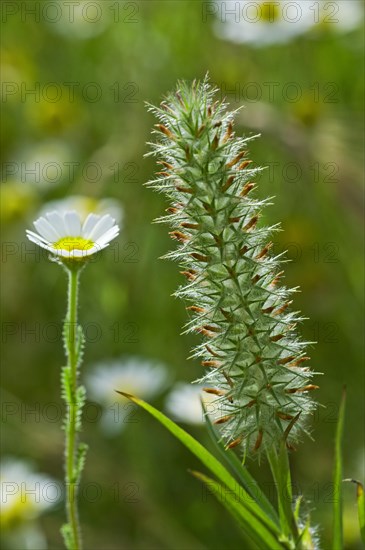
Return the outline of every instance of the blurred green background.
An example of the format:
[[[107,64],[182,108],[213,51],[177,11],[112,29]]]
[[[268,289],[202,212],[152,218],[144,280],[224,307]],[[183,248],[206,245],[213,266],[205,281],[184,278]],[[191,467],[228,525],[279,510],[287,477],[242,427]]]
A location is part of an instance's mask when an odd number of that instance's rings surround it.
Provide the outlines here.
[[[361,18],[344,28],[325,12],[302,32],[297,21],[298,31],[284,43],[255,22],[241,25],[242,38],[229,39],[222,5],[197,1],[87,2],[3,2],[2,71],[2,155],[1,218],[3,231],[2,342],[3,455],[32,462],[34,469],[61,481],[63,473],[63,436],[60,419],[46,408],[49,403],[62,410],[59,385],[60,369],[64,361],[60,329],[65,313],[66,274],[39,253],[24,235],[45,203],[72,195],[117,199],[123,208],[123,227],[117,243],[102,253],[82,274],[80,320],[88,329],[83,375],[97,362],[132,355],[165,363],[172,382],[194,380],[203,373],[199,362],[186,360],[190,350],[200,339],[179,334],[187,318],[183,303],[170,296],[182,281],[177,265],[157,259],[172,247],[165,227],[150,223],[166,209],[165,199],[142,186],[157,170],[153,158],[143,159],[154,120],[144,106],[145,101],[156,103],[181,79],[203,78],[207,70],[233,109],[245,105],[236,117],[238,134],[263,134],[251,144],[251,157],[256,164],[270,166],[259,179],[259,195],[276,197],[265,213],[265,223],[283,222],[275,249],[288,251],[287,284],[302,287],[294,302],[308,319],[301,328],[306,339],[319,342],[310,351],[314,370],[325,373],[319,379],[318,400],[324,405],[313,420],[313,441],[306,439],[292,457],[294,480],[307,499],[313,522],[319,524],[323,548],[330,548],[334,431],[342,385],[347,384],[348,400],[345,433],[344,477],[363,478],[363,438],[364,418],[362,248],[363,80],[362,57],[363,33]],[[82,438],[90,445],[84,476],[80,509],[86,549],[235,549],[244,547],[238,528],[212,496],[204,497],[200,484],[186,471],[199,464],[155,422],[139,411],[136,420],[112,438],[104,433],[90,410]],[[63,548],[59,528],[65,517],[61,501],[36,520],[51,549]],[[344,485],[347,549],[360,548],[356,520],[355,487]],[[22,520],[22,514],[3,530],[5,548],[20,548],[10,541]],[[250,460],[249,467],[265,485],[269,481],[267,467]],[[203,427],[186,428],[209,447],[210,441]],[[163,409],[168,386],[153,403]],[[272,25],[273,29],[280,17],[280,3],[276,3]],[[342,8],[351,2],[331,2]]]

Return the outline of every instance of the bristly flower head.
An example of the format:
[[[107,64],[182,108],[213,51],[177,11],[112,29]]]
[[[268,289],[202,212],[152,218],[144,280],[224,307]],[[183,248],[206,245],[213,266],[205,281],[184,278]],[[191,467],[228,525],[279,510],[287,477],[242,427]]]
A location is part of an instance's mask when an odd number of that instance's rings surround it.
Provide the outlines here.
[[[119,234],[119,228],[114,219],[108,214],[101,216],[90,213],[82,224],[80,215],[75,211],[52,211],[37,219],[34,223],[34,225],[38,233],[28,230],[26,232],[28,239],[51,253],[53,257],[64,262],[81,261],[87,259],[92,255],[106,247]]]
[[[254,179],[260,169],[253,167],[247,157],[247,138],[236,137],[233,128],[234,112],[228,111],[225,103],[215,99],[216,90],[206,80],[201,83],[179,83],[178,90],[163,101],[160,108],[150,107],[160,122],[156,127],[157,143],[152,144],[154,154],[158,155],[163,169],[148,185],[167,195],[171,202],[167,216],[159,219],[172,225],[171,237],[178,243],[178,248],[166,256],[179,262],[187,282],[175,294],[189,302],[188,310],[191,317],[186,329],[202,334],[204,342],[194,350],[194,357],[202,357],[202,364],[207,370],[203,380],[208,392],[218,397],[221,415],[217,422],[228,449],[240,445],[244,451],[257,452],[277,445],[284,439],[289,447],[306,428],[307,418],[316,406],[309,394],[318,387],[311,383],[312,373],[306,365],[305,343],[300,340],[295,331],[296,325],[301,319],[298,313],[291,311],[291,296],[295,290],[281,286],[280,257],[272,255],[270,238],[279,227],[259,226],[260,211],[271,199],[259,200],[253,197]]]

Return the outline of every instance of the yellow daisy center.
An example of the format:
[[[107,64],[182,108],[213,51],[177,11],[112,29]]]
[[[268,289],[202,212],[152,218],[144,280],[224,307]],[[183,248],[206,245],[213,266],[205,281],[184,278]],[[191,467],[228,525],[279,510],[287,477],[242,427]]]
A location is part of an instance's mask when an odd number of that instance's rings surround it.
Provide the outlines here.
[[[25,519],[35,510],[35,506],[33,502],[28,498],[24,495],[19,496],[14,502],[11,502],[10,506],[4,506],[1,512],[0,517],[0,522],[1,528],[13,528],[24,522]]]
[[[67,236],[69,237],[64,237],[60,239],[52,245],[54,249],[59,249],[68,251],[79,250],[89,250],[96,244],[92,241],[84,238],[80,236],[76,237]]]

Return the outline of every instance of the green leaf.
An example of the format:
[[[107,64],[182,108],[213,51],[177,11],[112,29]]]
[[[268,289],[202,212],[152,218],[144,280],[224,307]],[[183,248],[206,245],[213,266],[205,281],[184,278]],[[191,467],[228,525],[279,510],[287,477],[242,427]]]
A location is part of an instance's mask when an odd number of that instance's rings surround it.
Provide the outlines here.
[[[202,481],[215,496],[226,508],[237,521],[240,526],[244,531],[257,545],[261,549],[266,548],[271,550],[282,549],[283,547],[271,533],[268,535],[263,528],[262,523],[241,504],[236,495],[234,495],[226,490],[221,484],[199,472],[194,471],[190,472],[198,479]]]
[[[259,486],[256,481],[250,474],[245,466],[241,462],[237,456],[233,451],[227,451],[221,440],[217,431],[213,425],[208,414],[205,415],[208,432],[215,447],[222,458],[224,463],[227,465],[247,491],[255,500],[261,508],[278,526],[279,524],[279,519],[276,511]],[[207,412],[203,402],[202,404],[205,414]]]
[[[334,496],[335,494],[333,509],[334,518],[333,523],[333,550],[343,550],[343,529],[342,506],[342,444],[344,428],[345,407],[346,397],[346,388],[344,387],[343,389],[339,412],[339,416],[337,426],[335,444],[335,458],[334,481]]]
[[[357,484],[357,495],[358,515],[361,539],[365,545],[365,507],[364,488],[362,483],[354,479],[346,479],[342,481],[348,481]]]
[[[72,397],[71,384],[71,375],[70,368],[67,366],[63,366],[61,372],[61,387],[62,397],[66,402],[70,402]]]
[[[80,443],[78,446],[76,458],[75,473],[75,477],[78,483],[80,480],[82,471],[83,471],[85,463],[87,450],[88,450],[88,445],[84,443]]]
[[[287,427],[280,442],[278,452],[274,449],[269,450],[267,454],[274,480],[276,484],[280,522],[281,528],[285,536],[294,540],[297,544],[301,544],[299,535],[298,522],[300,501],[295,503],[293,508],[293,500],[291,476],[289,459],[287,445],[287,438],[293,426],[299,420],[300,414],[299,412],[291,421]]]
[[[285,440],[281,441],[278,454],[275,449],[273,449],[267,453],[268,458],[276,486],[278,500],[279,514],[281,527],[283,532],[287,537],[291,536],[294,540],[298,540],[298,530],[292,505],[293,497],[292,492],[291,477],[288,453]]]
[[[149,404],[138,398],[126,393],[115,390],[119,393],[141,407],[148,412],[155,418],[166,428],[208,468],[233,494],[239,494],[241,505],[260,522],[262,531],[265,532],[267,537],[280,536],[280,532],[278,527],[273,521],[258,505],[249,494],[244,487],[240,486],[234,478],[218,460],[197,441],[189,434],[162,413]]]
[[[361,537],[364,544],[365,544],[365,506],[364,489],[363,485],[359,482],[357,482],[357,493],[358,513],[359,521]]]
[[[76,362],[78,367],[79,367],[81,363],[83,358],[85,342],[85,338],[82,327],[79,325],[77,326],[76,337]]]
[[[82,417],[82,413],[86,400],[86,390],[84,386],[79,386],[76,391],[76,410],[75,412],[76,416],[75,423],[75,427],[76,431],[81,431]]]
[[[310,514],[307,514],[304,522],[303,518],[300,522],[301,515],[300,514],[300,508],[303,500],[303,496],[301,495],[296,499],[293,512],[295,521],[298,528],[299,532],[298,537],[295,542],[295,549],[312,549],[317,548],[317,544],[313,539],[311,528],[311,521]],[[299,523],[301,527],[298,527]]]
[[[304,525],[302,528],[299,538],[296,543],[296,549],[302,548],[303,550],[317,548],[313,539],[312,536],[310,528],[310,517],[308,516]]]
[[[68,550],[72,550],[75,546],[71,527],[69,523],[66,524],[65,524],[61,527],[60,531],[62,535],[64,542],[65,545]]]

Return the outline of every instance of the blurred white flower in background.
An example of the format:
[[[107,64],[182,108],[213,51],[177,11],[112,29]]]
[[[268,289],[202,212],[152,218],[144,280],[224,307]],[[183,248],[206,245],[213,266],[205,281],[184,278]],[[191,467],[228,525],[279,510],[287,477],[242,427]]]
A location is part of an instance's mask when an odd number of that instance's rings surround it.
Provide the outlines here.
[[[7,181],[1,184],[0,189],[0,218],[3,223],[13,222],[14,221],[18,222],[27,212],[33,208],[37,201],[37,193],[32,186],[22,184],[22,183],[16,180],[10,180],[12,181]]]
[[[64,2],[54,3],[47,11],[47,19],[50,29],[56,33],[71,38],[82,40],[89,39],[99,35],[106,30],[112,20],[112,16],[116,21],[120,16],[117,2],[113,7],[107,2],[80,0],[77,2]]]
[[[331,8],[331,3],[322,0],[321,6],[322,8],[320,15],[320,24],[327,24],[339,32],[348,32],[360,26],[363,21],[364,12],[363,3],[361,0],[337,0]],[[329,13],[330,9],[334,10],[332,15]]]
[[[47,140],[27,147],[18,154],[18,159],[14,162],[16,172],[13,176],[19,180],[24,184],[35,186],[41,189],[54,187],[64,183],[69,174],[69,165],[72,160],[72,155],[71,148],[64,142],[60,140]],[[13,163],[9,163],[10,167]]]
[[[179,382],[173,387],[171,392],[168,394],[165,405],[166,412],[175,420],[181,422],[196,425],[202,425],[205,423],[202,405],[202,400],[208,413],[212,420],[221,416],[220,411],[221,404],[217,402],[217,397],[211,394],[204,392],[202,385]]]
[[[86,376],[85,382],[89,397],[104,408],[100,418],[101,428],[109,435],[115,435],[127,425],[137,421],[134,414],[136,406],[115,391],[116,390],[132,394],[149,402],[164,390],[168,383],[168,372],[165,366],[158,362],[138,357],[132,356],[130,357],[123,357],[118,360],[108,361],[95,365],[93,370],[90,370]]]
[[[361,23],[363,15],[363,8],[359,0],[351,0],[331,2],[311,2],[307,0],[285,1],[268,1],[252,2],[251,0],[229,1],[217,0],[215,4],[215,9],[210,12],[215,15],[214,29],[218,37],[237,43],[247,43],[256,46],[285,43],[317,26],[328,26],[332,29],[341,32],[350,31]]]
[[[40,216],[44,216],[47,212],[56,211],[62,214],[66,213],[68,211],[77,211],[83,223],[90,212],[93,212],[98,215],[102,216],[108,214],[113,218],[120,227],[123,219],[123,211],[122,206],[118,200],[110,198],[99,199],[95,197],[80,195],[71,195],[58,200],[50,201],[44,204],[40,212]]]
[[[2,535],[9,548],[28,550],[41,550],[48,547],[44,536],[35,521],[42,512],[56,504],[62,496],[62,488],[55,480],[44,474],[36,473],[28,462],[6,456],[1,463],[0,468],[0,522]]]

